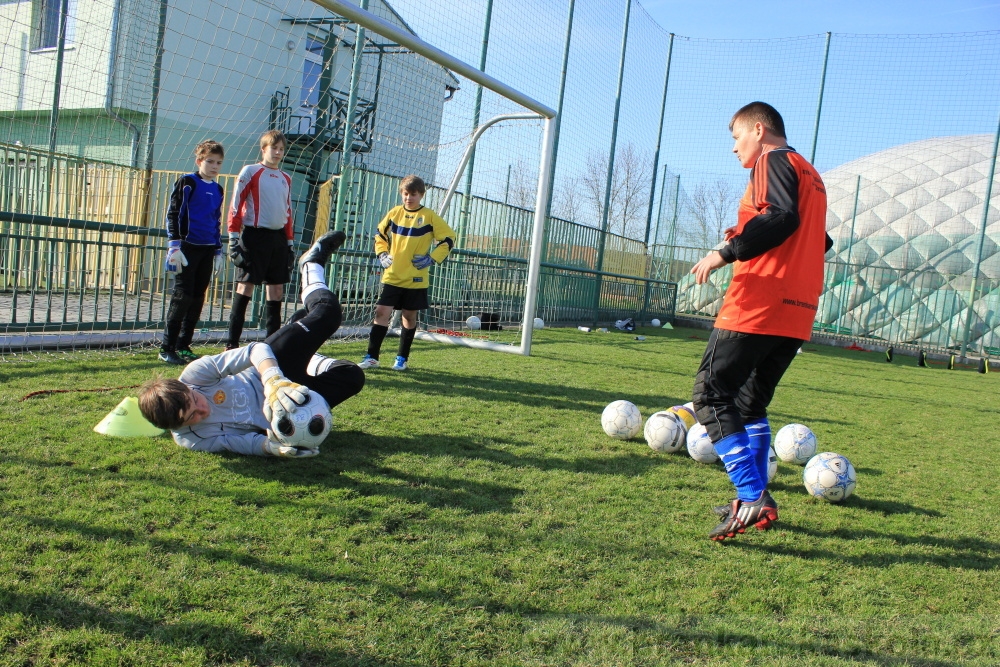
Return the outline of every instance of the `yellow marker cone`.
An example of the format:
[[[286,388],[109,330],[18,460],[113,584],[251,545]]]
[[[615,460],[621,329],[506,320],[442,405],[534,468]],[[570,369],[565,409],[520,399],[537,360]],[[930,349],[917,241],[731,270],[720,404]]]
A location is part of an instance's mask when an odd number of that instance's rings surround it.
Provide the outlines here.
[[[106,435],[123,437],[156,436],[163,434],[165,430],[155,427],[141,415],[136,397],[126,397],[103,419],[94,427],[94,431]]]

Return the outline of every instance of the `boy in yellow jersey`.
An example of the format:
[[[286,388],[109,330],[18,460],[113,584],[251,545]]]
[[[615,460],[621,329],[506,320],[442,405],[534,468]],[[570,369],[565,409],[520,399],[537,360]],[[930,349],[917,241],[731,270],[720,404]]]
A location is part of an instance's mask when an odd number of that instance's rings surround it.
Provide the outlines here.
[[[421,201],[425,193],[425,184],[419,177],[411,175],[402,178],[399,189],[403,204],[393,208],[378,225],[374,248],[379,262],[384,269],[381,281],[384,288],[376,304],[374,321],[370,334],[368,351],[359,366],[363,369],[379,367],[380,349],[394,310],[402,310],[402,325],[398,354],[391,369],[405,371],[417,325],[417,312],[428,308],[429,266],[443,263],[455,245],[455,233],[445,221],[433,211],[422,206]]]

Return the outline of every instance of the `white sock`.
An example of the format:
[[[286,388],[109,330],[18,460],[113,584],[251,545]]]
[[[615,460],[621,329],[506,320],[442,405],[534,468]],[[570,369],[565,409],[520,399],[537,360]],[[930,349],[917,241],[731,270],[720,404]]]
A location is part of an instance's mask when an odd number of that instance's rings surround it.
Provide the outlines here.
[[[319,354],[314,354],[307,366],[307,374],[314,377],[318,376],[330,368],[336,360],[324,356]]]
[[[326,279],[324,267],[318,263],[308,262],[301,266],[302,285],[301,298],[303,302],[308,295],[319,289],[327,289]]]

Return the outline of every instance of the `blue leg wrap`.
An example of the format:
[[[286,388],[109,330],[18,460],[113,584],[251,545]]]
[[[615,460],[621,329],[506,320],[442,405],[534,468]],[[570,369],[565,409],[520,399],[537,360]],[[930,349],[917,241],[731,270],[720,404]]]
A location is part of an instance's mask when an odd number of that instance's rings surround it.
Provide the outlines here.
[[[764,418],[745,423],[746,430],[749,437],[750,448],[753,453],[756,466],[760,477],[766,484],[767,478],[768,462],[771,440],[771,433],[768,418]]]
[[[763,478],[759,475],[755,460],[754,453],[750,447],[750,439],[746,431],[741,431],[725,437],[714,444],[714,449],[721,459],[733,484],[736,488],[737,496],[741,501],[750,502],[757,500],[766,487],[766,472]]]

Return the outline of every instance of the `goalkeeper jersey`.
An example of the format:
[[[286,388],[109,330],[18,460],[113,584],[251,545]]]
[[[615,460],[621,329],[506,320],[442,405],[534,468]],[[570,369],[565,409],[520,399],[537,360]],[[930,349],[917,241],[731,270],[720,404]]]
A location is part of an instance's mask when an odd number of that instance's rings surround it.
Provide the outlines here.
[[[269,424],[264,415],[264,389],[259,373],[252,365],[250,356],[254,343],[248,346],[201,358],[189,363],[180,375],[179,380],[204,396],[211,407],[211,412],[206,418],[191,426],[181,427],[171,432],[177,444],[193,450],[212,452],[228,451],[245,455],[265,455],[263,449]]]
[[[413,212],[400,205],[393,208],[378,225],[375,241],[375,252],[377,256],[385,252],[392,256],[393,264],[383,271],[381,283],[411,289],[422,289],[428,287],[429,268],[418,269],[411,263],[415,256],[429,254],[438,264],[444,261],[454,246],[456,234],[447,223],[433,211],[423,206]]]

